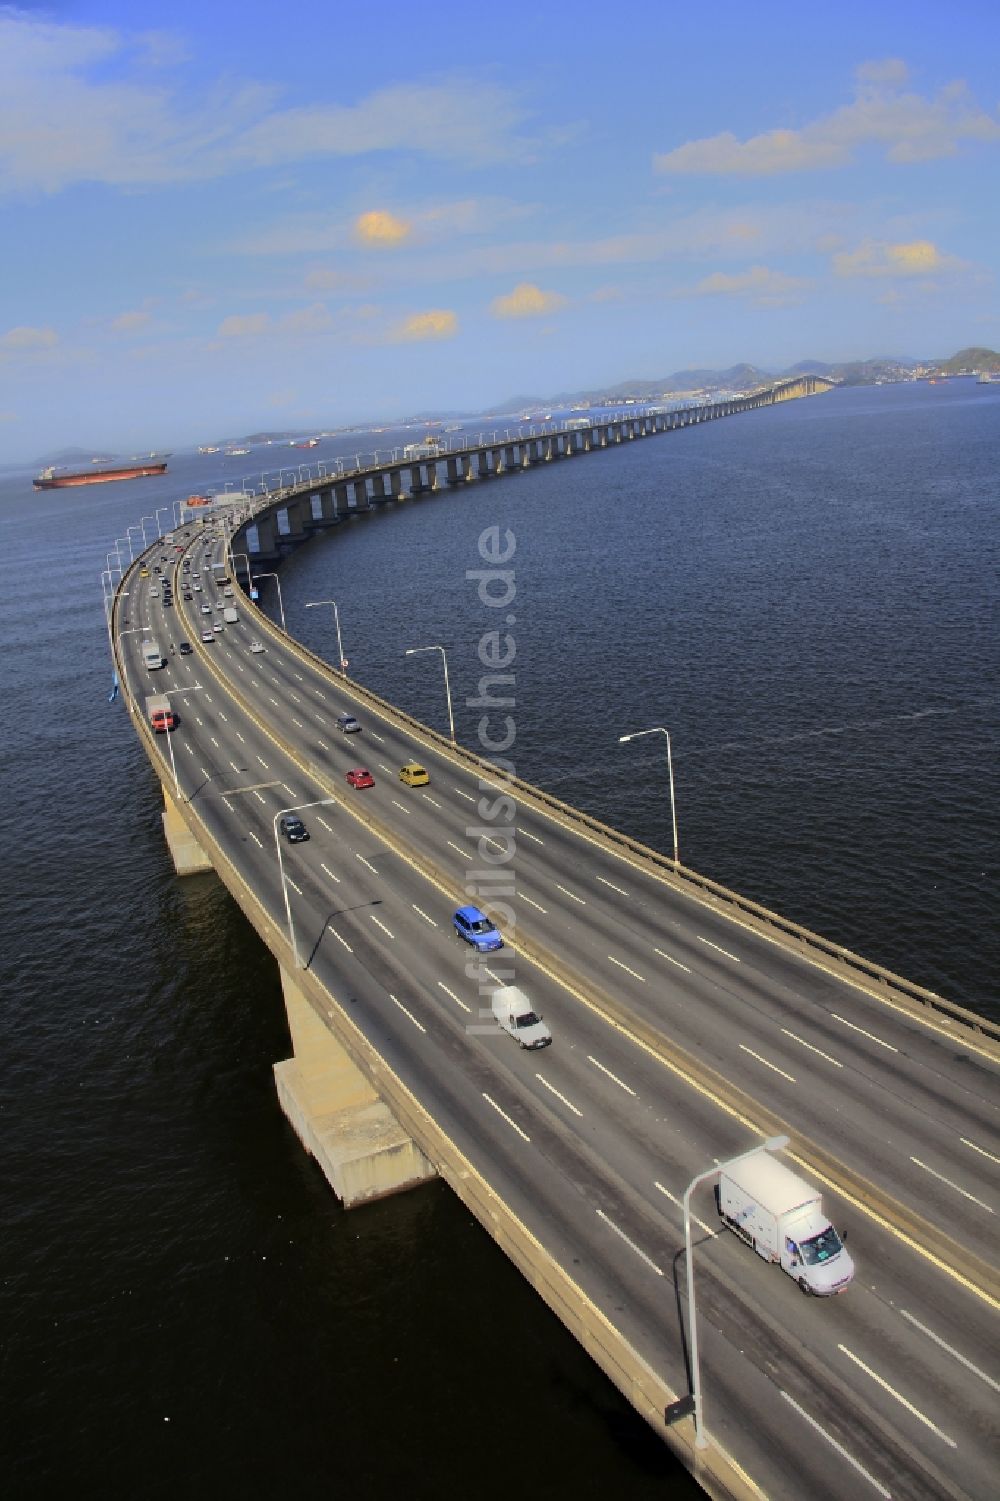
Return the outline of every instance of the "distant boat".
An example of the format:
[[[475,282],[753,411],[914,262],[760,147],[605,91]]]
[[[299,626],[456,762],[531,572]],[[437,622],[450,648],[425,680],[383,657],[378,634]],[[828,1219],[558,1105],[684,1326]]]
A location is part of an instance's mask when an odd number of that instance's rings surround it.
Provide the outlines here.
[[[977,384],[989,384],[996,383],[1000,384],[1000,372],[994,372],[984,371],[979,374]]]
[[[245,447],[237,447],[233,448],[227,448],[225,451],[226,456],[244,456],[250,454],[250,449]]]
[[[198,452],[202,454],[213,454],[219,452],[220,450],[219,446],[213,445],[206,445],[204,446],[199,446]]]
[[[452,433],[462,431],[463,425],[464,424],[458,423],[446,425],[443,429],[444,433]]]
[[[301,449],[311,449],[318,445],[320,440],[317,438],[312,438],[300,441],[291,441],[290,446]]]
[[[79,471],[70,471],[50,466],[33,480],[33,488],[43,490],[94,484],[163,474],[167,468],[166,460],[158,461],[135,462],[127,464]]]

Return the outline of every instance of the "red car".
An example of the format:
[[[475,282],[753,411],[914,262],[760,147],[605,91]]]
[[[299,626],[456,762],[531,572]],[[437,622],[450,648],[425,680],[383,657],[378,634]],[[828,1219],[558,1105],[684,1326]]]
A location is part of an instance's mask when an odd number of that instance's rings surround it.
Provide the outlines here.
[[[358,768],[347,772],[346,779],[349,784],[358,789],[368,788],[374,786],[374,779],[371,773],[365,769]]]

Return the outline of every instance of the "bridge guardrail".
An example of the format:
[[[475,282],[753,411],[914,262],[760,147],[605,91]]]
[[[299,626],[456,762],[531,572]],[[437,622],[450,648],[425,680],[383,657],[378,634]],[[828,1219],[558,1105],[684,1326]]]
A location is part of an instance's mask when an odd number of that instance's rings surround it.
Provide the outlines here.
[[[598,840],[643,862],[663,882],[688,895],[703,898],[718,912],[736,912],[766,938],[791,940],[797,954],[859,984],[862,978],[878,985],[878,991],[864,990],[878,1000],[906,1001],[917,1010],[912,1014],[931,1013],[952,1024],[950,1031],[960,1041],[962,1028],[971,1030],[984,1040],[997,1045],[1000,1060],[1000,1025],[929,990],[765,907],[683,864],[675,868],[672,858],[561,800],[524,779],[510,775],[474,751],[453,743],[440,733],[355,680],[336,672],[326,661],[279,627],[251,601],[246,599],[256,618],[311,664],[360,701],[434,746],[437,750],[481,771],[494,784],[499,783],[567,822],[594,835]]]

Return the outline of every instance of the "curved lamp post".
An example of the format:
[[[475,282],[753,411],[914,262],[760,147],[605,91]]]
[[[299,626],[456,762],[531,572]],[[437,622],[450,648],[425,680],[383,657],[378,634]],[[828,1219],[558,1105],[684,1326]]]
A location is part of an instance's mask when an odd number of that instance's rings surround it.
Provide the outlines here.
[[[430,645],[426,647],[405,649],[404,654],[409,655],[418,654],[431,651],[439,651],[442,657],[444,672],[444,678],[450,729],[450,736],[452,744],[456,744],[455,730],[446,655],[444,646],[439,645]]]
[[[708,1442],[703,1433],[703,1405],[701,1388],[695,1301],[690,1205],[691,1194],[697,1185],[734,1165],[763,1151],[774,1152],[782,1150],[789,1145],[789,1136],[779,1135],[764,1140],[754,1148],[713,1166],[694,1177],[686,1189],[682,1200],[686,1253],[688,1316],[690,1336],[692,1395],[694,1400],[695,1444],[697,1448],[706,1448]]]
[[[320,601],[308,602],[305,607],[310,608],[328,605],[332,606],[334,615],[338,649],[338,658],[341,671],[346,674],[348,662],[344,655],[338,609],[336,601],[330,599]]]
[[[335,802],[335,798],[328,798],[277,810],[273,820],[273,829],[289,935],[289,941],[292,949],[295,968],[303,968],[299,957],[289,898],[278,829],[278,820],[286,814],[298,812],[311,807],[331,804]]]
[[[661,733],[667,738],[667,756],[673,835],[673,858],[675,873],[679,864],[678,841],[678,831],[676,811],[675,792],[670,731],[664,727],[655,727],[637,732],[633,732],[619,737],[619,743],[624,743],[650,734]]]

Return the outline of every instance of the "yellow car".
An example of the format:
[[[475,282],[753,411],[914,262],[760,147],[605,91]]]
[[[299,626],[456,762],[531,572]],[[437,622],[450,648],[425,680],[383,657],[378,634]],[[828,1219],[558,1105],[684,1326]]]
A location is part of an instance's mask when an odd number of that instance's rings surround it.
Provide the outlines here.
[[[140,570],[140,577],[145,578],[149,578],[149,573],[147,568],[144,565]]]
[[[427,771],[417,763],[408,763],[400,769],[399,778],[404,784],[411,787],[422,786],[429,784],[430,779]]]

